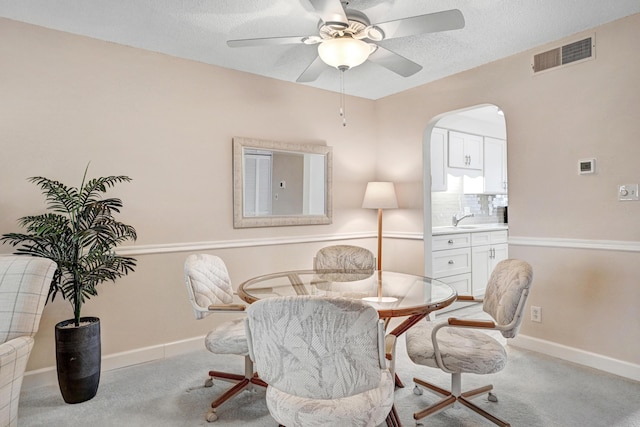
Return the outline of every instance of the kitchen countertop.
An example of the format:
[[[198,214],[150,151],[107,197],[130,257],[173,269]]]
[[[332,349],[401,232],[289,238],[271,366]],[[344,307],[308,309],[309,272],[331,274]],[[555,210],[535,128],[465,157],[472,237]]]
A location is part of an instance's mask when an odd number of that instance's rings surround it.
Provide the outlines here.
[[[500,223],[496,223],[492,224],[478,224],[460,225],[456,227],[452,226],[448,226],[432,227],[432,235],[454,234],[459,233],[465,233],[484,232],[489,231],[508,230],[508,224]]]

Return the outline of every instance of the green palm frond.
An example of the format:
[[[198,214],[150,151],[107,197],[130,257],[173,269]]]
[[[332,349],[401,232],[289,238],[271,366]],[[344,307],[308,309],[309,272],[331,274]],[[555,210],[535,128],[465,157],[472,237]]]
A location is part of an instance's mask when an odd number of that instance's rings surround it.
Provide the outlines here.
[[[80,187],[69,187],[59,182],[43,177],[33,177],[28,179],[39,186],[45,196],[48,208],[52,211],[45,214],[21,217],[17,222],[24,229],[25,233],[7,233],[0,237],[0,242],[16,247],[15,254],[45,257],[57,262],[58,268],[51,283],[47,300],[54,300],[57,295],[70,302],[73,308],[76,325],[78,324],[83,303],[97,294],[97,285],[105,281],[113,281],[135,270],[136,262],[134,258],[117,255],[113,250],[125,241],[138,239],[135,228],[116,220],[113,215],[120,212],[122,201],[117,198],[101,198],[103,194],[118,183],[132,181],[128,176],[111,176],[86,180],[88,165]]]
[[[77,209],[78,197],[77,189],[72,187],[71,188],[59,182],[43,177],[32,177],[27,180],[41,187],[42,191],[48,203],[48,207],[55,212],[62,213],[70,213]]]

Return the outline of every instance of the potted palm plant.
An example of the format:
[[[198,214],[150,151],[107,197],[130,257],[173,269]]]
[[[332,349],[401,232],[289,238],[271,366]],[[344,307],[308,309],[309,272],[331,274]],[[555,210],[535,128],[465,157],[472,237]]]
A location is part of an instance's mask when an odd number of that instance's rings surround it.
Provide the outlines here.
[[[46,198],[48,213],[20,218],[18,223],[26,232],[2,234],[0,241],[17,247],[15,254],[50,258],[57,263],[58,268],[50,285],[47,302],[54,300],[57,295],[70,302],[73,310],[73,318],[59,323],[55,326],[56,346],[56,361],[60,390],[66,403],[80,403],[96,396],[99,381],[101,356],[100,322],[98,317],[81,317],[83,302],[97,295],[97,285],[105,281],[113,281],[135,270],[136,260],[130,257],[116,255],[114,248],[123,242],[137,237],[135,229],[115,219],[114,214],[119,212],[123,204],[118,198],[102,198],[102,194],[118,183],[131,181],[128,176],[115,176],[87,179],[88,165],[80,187],[71,187],[57,181],[42,177],[33,177],[28,180],[39,186]]]

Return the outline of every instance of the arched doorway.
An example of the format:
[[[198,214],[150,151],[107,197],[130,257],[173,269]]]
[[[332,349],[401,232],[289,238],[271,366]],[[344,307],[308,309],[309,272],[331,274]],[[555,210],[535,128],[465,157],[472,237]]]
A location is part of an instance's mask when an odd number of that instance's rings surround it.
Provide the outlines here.
[[[507,172],[507,140],[505,116],[497,105],[485,104],[442,114],[434,118],[426,128],[423,141],[424,175],[424,231],[425,276],[434,277],[432,253],[433,249],[430,231],[435,230],[441,231],[453,227],[453,215],[466,227],[485,224],[503,223],[507,221],[508,201]]]

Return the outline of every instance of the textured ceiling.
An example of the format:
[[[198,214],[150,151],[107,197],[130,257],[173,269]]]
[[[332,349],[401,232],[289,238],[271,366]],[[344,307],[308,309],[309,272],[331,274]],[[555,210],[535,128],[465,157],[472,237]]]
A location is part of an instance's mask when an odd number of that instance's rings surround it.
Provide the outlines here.
[[[231,49],[225,43],[230,39],[287,36],[317,35],[318,17],[308,0],[4,0],[0,0],[0,16],[41,26],[256,74],[293,82],[317,56],[316,46],[286,45]],[[421,71],[410,77],[401,77],[376,64],[369,62],[345,72],[345,93],[363,98],[376,99],[445,77],[594,27],[632,14],[640,12],[640,0],[430,0],[352,0],[348,7],[366,12],[372,24],[450,9],[459,9],[464,15],[466,24],[463,29],[381,41],[381,45],[423,66]],[[303,84],[332,91],[340,91],[339,71],[328,66],[316,81]]]

